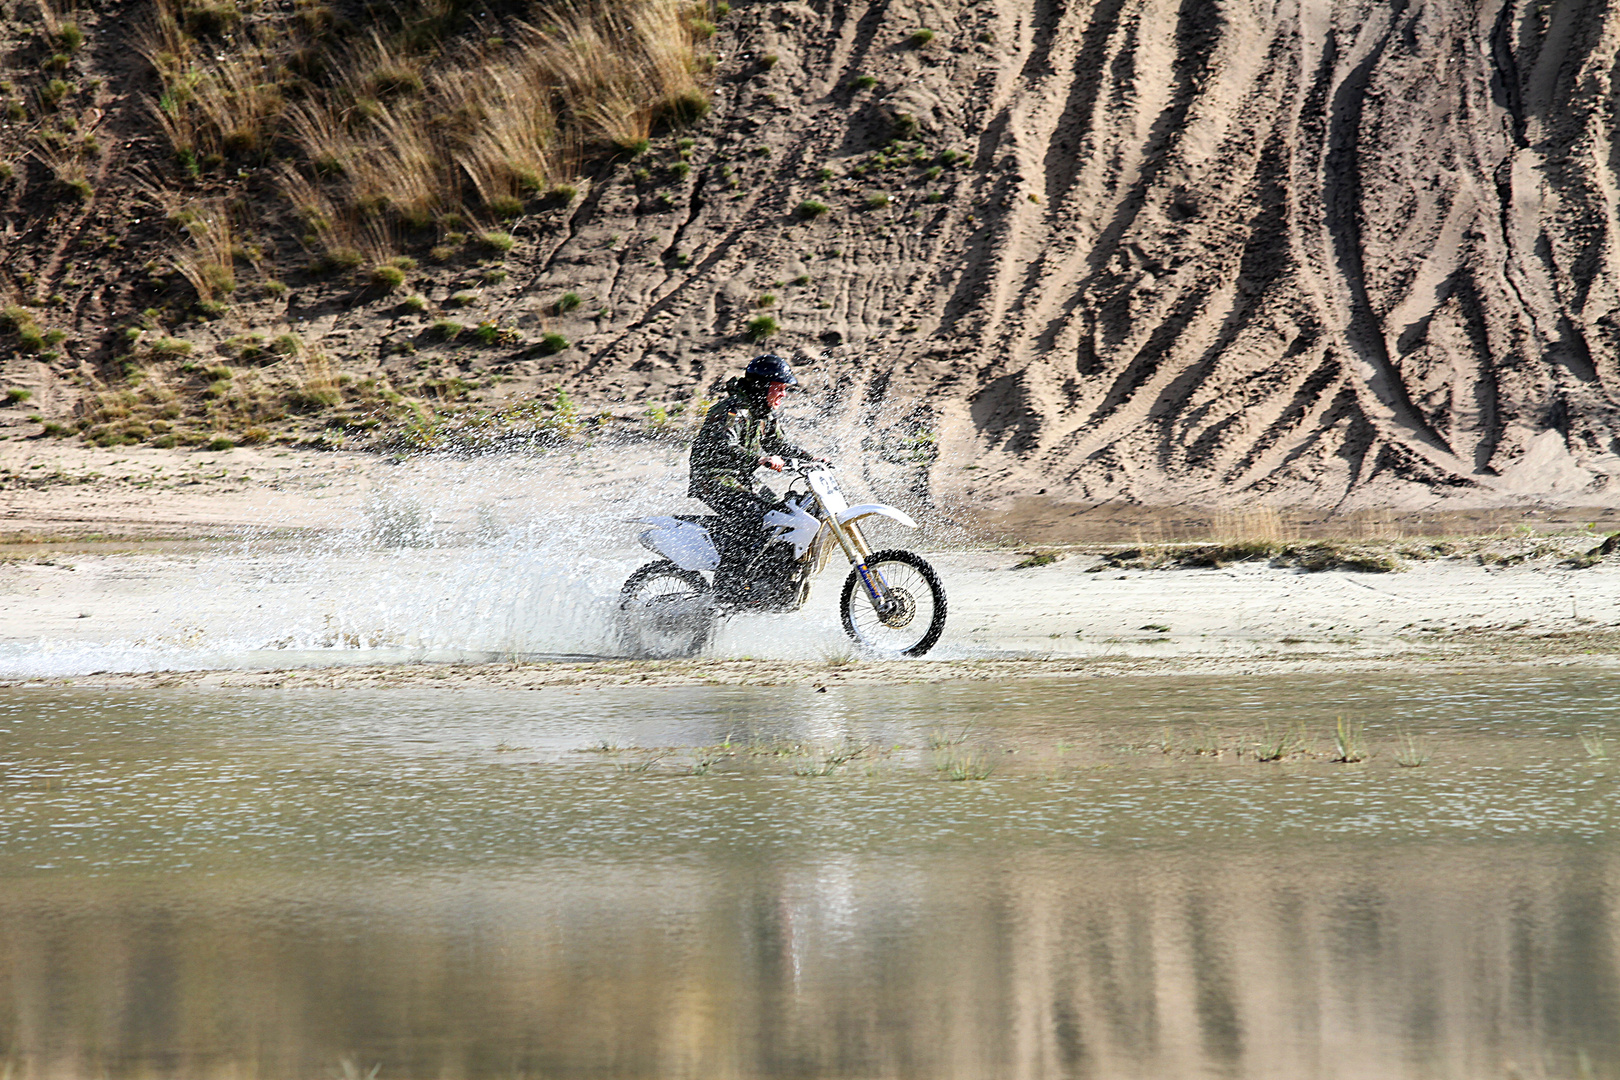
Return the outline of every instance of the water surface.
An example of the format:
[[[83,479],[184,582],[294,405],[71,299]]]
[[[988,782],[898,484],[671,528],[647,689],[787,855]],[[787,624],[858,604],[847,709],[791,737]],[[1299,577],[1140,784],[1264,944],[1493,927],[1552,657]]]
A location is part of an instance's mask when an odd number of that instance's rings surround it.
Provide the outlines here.
[[[1385,1077],[1613,1076],[1620,1061],[1620,941],[1616,937],[1615,754],[1620,755],[1620,677],[1575,671],[1498,677],[1167,678],[886,687],[548,690],[544,692],[12,690],[0,701],[0,1066],[13,1076],[328,1076],[352,1069],[388,1077],[1151,1077],[1184,1076]],[[1339,716],[1371,751],[1363,763],[1332,762]],[[1256,750],[1281,745],[1283,761],[1259,762]]]

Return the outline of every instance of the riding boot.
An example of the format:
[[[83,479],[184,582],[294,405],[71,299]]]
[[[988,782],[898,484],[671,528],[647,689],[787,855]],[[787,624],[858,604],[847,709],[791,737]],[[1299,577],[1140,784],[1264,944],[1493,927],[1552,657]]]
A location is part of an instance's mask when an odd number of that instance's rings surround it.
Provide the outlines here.
[[[734,603],[742,601],[747,596],[748,574],[748,552],[743,546],[723,537],[720,546],[721,559],[714,578],[714,585],[717,598],[723,603]]]

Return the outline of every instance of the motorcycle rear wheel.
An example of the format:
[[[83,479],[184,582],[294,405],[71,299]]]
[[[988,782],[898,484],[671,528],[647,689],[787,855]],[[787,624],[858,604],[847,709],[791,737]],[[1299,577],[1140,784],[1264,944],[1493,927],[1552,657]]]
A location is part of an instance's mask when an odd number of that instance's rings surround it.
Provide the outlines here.
[[[926,654],[938,641],[943,631],[947,612],[945,591],[936,573],[927,561],[910,551],[886,550],[874,554],[866,560],[868,571],[877,573],[889,586],[897,604],[888,611],[880,613],[861,581],[858,570],[851,568],[842,592],[841,612],[844,630],[856,642],[874,651],[915,657]]]
[[[708,642],[717,617],[712,587],[700,572],[683,569],[668,560],[645,565],[632,574],[622,587],[619,605],[619,630],[621,646],[630,656],[658,658],[687,657],[697,654]]]

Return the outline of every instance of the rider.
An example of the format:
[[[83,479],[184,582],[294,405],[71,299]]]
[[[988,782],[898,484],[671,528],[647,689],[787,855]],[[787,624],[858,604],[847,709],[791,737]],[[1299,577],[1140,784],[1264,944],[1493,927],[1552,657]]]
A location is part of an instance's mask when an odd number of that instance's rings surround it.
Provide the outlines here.
[[[722,557],[717,579],[731,583],[745,568],[751,555],[761,552],[765,542],[763,515],[782,504],[768,487],[753,488],[753,475],[760,466],[780,472],[786,465],[784,458],[820,460],[805,450],[785,440],[773,412],[788,388],[798,383],[786,361],[773,353],[754,357],[742,376],[727,381],[727,396],[708,412],[691,450],[689,494],[715,510],[721,518],[717,531]]]

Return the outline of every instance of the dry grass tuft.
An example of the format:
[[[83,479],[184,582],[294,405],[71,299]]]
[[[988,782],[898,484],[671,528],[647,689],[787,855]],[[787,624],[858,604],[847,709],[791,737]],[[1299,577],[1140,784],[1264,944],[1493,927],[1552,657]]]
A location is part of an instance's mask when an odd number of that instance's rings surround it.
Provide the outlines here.
[[[149,23],[136,33],[135,46],[154,68],[164,89],[152,105],[153,114],[169,141],[178,163],[189,173],[197,175],[203,165],[226,160],[256,161],[266,153],[271,137],[279,131],[286,105],[281,82],[285,42],[268,30],[242,34],[228,51],[205,50],[193,34],[198,7],[178,0],[157,0]]]
[[[195,201],[183,208],[175,218],[187,232],[190,242],[175,259],[175,267],[192,286],[203,304],[218,302],[236,290],[235,261],[236,248],[235,237],[229,213],[220,201]]]
[[[48,168],[57,184],[64,191],[81,202],[89,202],[94,195],[94,189],[89,180],[87,168],[83,157],[74,150],[42,145],[34,150],[34,155]]]
[[[297,386],[286,395],[289,407],[299,411],[317,411],[342,403],[342,395],[337,372],[323,352],[304,351],[302,365],[302,376]]]
[[[451,152],[453,160],[485,207],[496,207],[505,202],[536,196],[547,189],[549,179],[564,172],[557,118],[546,105],[551,89],[538,79],[539,72],[500,63],[491,68],[482,84],[462,84],[456,113],[470,117],[468,128],[460,133]]]
[[[269,49],[262,44],[249,44],[240,52],[236,52],[206,70],[196,84],[193,105],[201,120],[200,129],[211,137],[206,149],[236,159],[256,157],[265,149],[268,134],[279,119],[284,107],[284,99],[275,78],[275,61]]]

